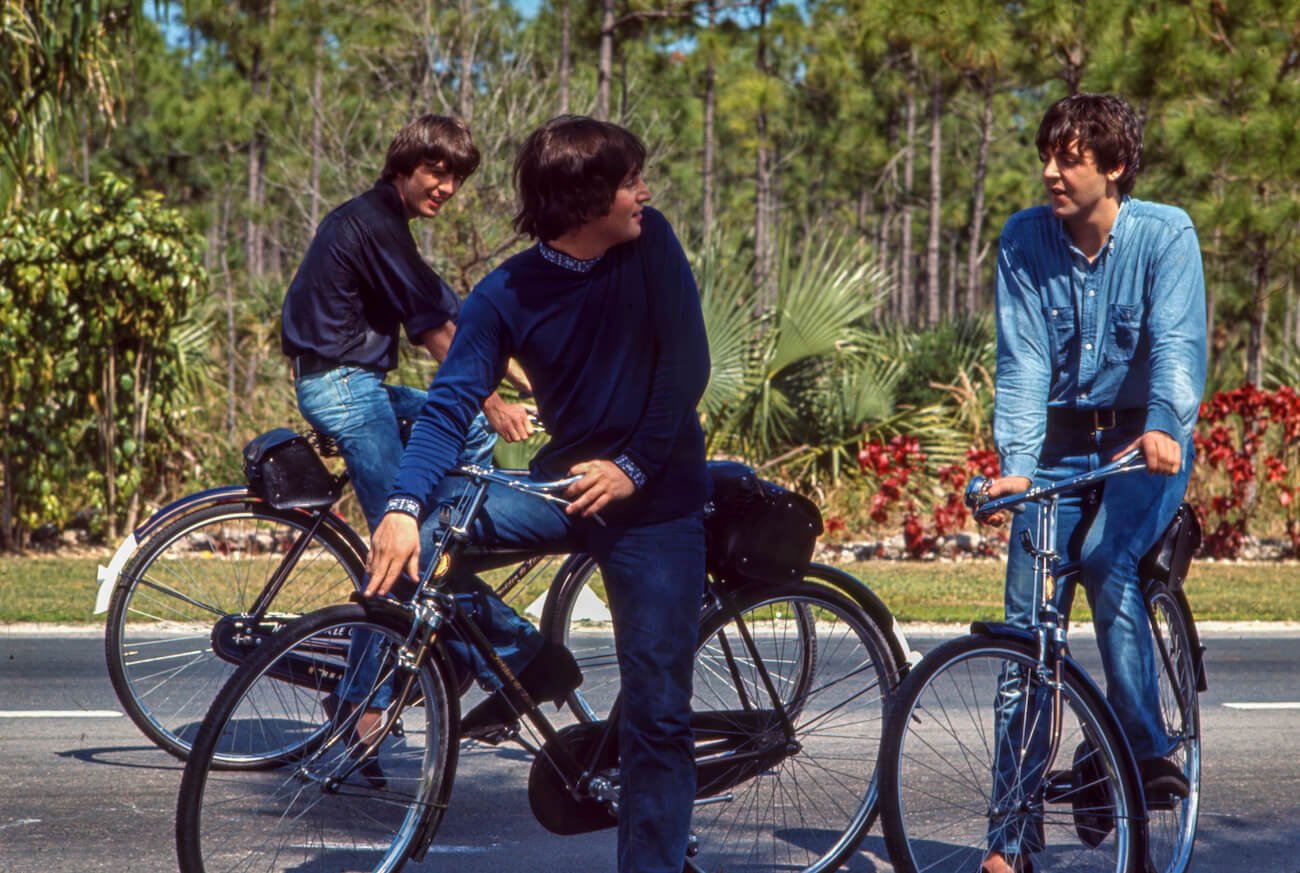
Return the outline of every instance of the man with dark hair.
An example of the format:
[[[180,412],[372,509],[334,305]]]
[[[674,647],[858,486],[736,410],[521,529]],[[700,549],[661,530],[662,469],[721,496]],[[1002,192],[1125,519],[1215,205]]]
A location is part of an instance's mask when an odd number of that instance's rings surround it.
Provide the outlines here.
[[[434,217],[479,164],[479,154],[464,123],[445,116],[425,115],[404,126],[390,145],[380,180],[368,191],[334,209],[323,219],[287,292],[282,311],[281,348],[291,359],[299,409],[312,427],[336,440],[362,511],[371,530],[380,522],[402,450],[399,419],[415,419],[424,403],[424,391],[385,383],[387,375],[397,364],[399,329],[441,362],[450,346],[460,305],[459,297],[428,265],[418,251],[409,226],[411,219]],[[498,434],[511,441],[529,436],[527,411],[490,393],[481,406]],[[467,462],[489,463],[495,439],[480,418],[465,449]],[[375,722],[378,715],[369,712],[361,717],[363,730]],[[522,374],[515,372],[512,381],[526,387]],[[368,647],[353,645],[355,659]]]
[[[697,288],[683,251],[665,217],[646,205],[651,196],[641,176],[646,152],[637,138],[619,126],[566,115],[530,134],[515,162],[515,179],[522,204],[515,225],[540,241],[512,257],[481,281],[466,301],[456,338],[414,429],[386,515],[373,537],[368,595],[387,592],[402,570],[417,575],[420,554],[429,555],[440,521],[436,507],[452,499],[457,489],[443,477],[455,461],[474,410],[514,356],[531,375],[539,413],[551,437],[531,466],[538,478],[582,475],[567,493],[573,502],[566,510],[502,487],[490,490],[482,523],[471,533],[479,543],[515,546],[550,544],[593,554],[602,571],[613,617],[623,695],[619,714],[621,773],[618,867],[622,873],[680,873],[683,867],[695,788],[690,696],[697,623],[705,573],[702,507],[709,492],[702,433],[695,409],[709,375],[708,349]],[[490,699],[464,719],[472,723],[504,701]]]
[[[1112,95],[1078,94],[1056,102],[1043,118],[1036,140],[1050,203],[1014,214],[1002,231],[997,272],[998,356],[994,432],[1003,474],[988,489],[993,498],[1089,471],[1136,447],[1142,449],[1148,471],[1112,479],[1097,493],[1060,500],[1057,542],[1047,546],[1082,563],[1082,578],[1093,617],[1110,701],[1137,758],[1148,793],[1186,796],[1188,787],[1180,770],[1166,758],[1174,746],[1160,715],[1154,651],[1138,577],[1138,561],[1166,529],[1184,495],[1192,464],[1192,435],[1206,378],[1206,303],[1200,251],[1191,219],[1182,210],[1129,197],[1142,157],[1141,126],[1128,103]],[[1007,621],[1027,626],[1035,609],[1032,558],[1019,544],[1022,532],[1035,529],[1036,509],[1018,514],[1011,528],[1005,603]],[[1036,822],[1002,823],[992,833],[984,870],[993,873],[1030,869],[1030,856],[1039,849]],[[999,698],[998,792],[1010,790],[1018,764],[1006,729],[1025,702],[1008,693]]]

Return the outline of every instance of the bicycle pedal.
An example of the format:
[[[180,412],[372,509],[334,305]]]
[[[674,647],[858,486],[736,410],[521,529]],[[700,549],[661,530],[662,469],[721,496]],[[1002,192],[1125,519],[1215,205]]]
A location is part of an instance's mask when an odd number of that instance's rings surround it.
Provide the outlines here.
[[[497,725],[482,730],[465,732],[462,739],[493,746],[497,746],[516,739],[519,735],[519,723],[515,722],[511,724]]]

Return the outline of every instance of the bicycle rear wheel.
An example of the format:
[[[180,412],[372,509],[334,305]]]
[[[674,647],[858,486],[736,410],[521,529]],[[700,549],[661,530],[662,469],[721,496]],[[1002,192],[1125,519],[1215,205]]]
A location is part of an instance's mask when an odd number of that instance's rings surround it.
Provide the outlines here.
[[[1183,873],[1188,867],[1193,850],[1200,800],[1201,742],[1199,711],[1199,658],[1188,624],[1190,613],[1183,594],[1159,585],[1148,592],[1148,606],[1156,641],[1158,686],[1163,723],[1175,745],[1169,758],[1179,766],[1190,787],[1188,797],[1147,797],[1150,860],[1156,873]]]
[[[219,693],[195,740],[178,796],[176,829],[178,860],[183,873],[224,873],[230,871],[364,870],[385,873],[397,870],[430,839],[446,806],[455,766],[457,728],[440,660],[428,660],[414,673],[397,666],[397,656],[406,638],[410,621],[353,604],[316,611],[282,629],[239,669]],[[380,772],[370,769],[363,742],[357,738],[355,708],[338,703],[336,684],[346,664],[347,641],[360,631],[370,634],[379,651],[379,671],[361,696],[362,706],[387,686],[394,697],[387,716],[400,715],[402,729],[385,735],[376,754]],[[250,742],[261,754],[280,749],[283,763],[277,769],[249,770],[217,769],[214,757],[217,747],[238,749]]]
[[[702,621],[692,704],[697,747],[698,797],[692,823],[692,869],[707,871],[835,870],[853,853],[875,817],[875,755],[881,736],[885,698],[899,670],[883,634],[858,603],[824,585],[807,582],[745,587],[732,593],[734,609],[712,610]]]
[[[247,615],[297,540],[307,536],[312,518],[303,512],[277,510],[251,500],[207,506],[190,512],[145,540],[127,563],[110,601],[105,638],[106,660],[111,683],[127,715],[151,741],[183,761],[216,690],[232,674],[242,650],[223,660],[212,648],[214,624],[226,617]],[[343,601],[364,582],[364,563],[342,524],[329,517],[294,565],[285,568],[287,576],[272,602],[265,626],[234,631],[228,622],[223,625],[231,650],[248,649],[280,627],[289,617]],[[229,755],[218,749],[217,761],[229,766],[259,766],[263,761],[257,754]]]
[[[900,685],[893,698],[881,750],[880,771],[882,828],[891,859],[899,873],[966,873],[978,870],[991,848],[1024,858],[1037,871],[1139,873],[1145,849],[1137,782],[1121,732],[1096,689],[1070,662],[1062,662],[1060,678],[1041,674],[1033,643],[974,635],[949,641],[928,654]]]

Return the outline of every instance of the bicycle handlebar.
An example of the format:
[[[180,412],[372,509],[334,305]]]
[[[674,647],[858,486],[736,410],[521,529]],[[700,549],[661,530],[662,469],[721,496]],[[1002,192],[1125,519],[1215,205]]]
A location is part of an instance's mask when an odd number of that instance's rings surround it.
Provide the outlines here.
[[[1134,449],[1111,462],[1097,469],[1068,478],[1049,486],[1031,487],[1026,491],[997,498],[990,499],[985,491],[989,480],[984,477],[973,477],[966,489],[964,497],[966,505],[972,510],[977,521],[984,522],[997,513],[1007,511],[1017,511],[1023,504],[1042,501],[1050,497],[1084,488],[1121,474],[1147,469],[1139,449]]]

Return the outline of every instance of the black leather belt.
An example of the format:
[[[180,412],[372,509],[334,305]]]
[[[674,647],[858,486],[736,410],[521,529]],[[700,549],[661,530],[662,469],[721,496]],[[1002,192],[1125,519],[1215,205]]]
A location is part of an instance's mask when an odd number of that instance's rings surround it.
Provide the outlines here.
[[[309,352],[293,357],[293,378],[298,378],[342,366],[339,362],[325,358],[314,353]]]
[[[1103,431],[1115,429],[1132,430],[1140,430],[1145,424],[1146,410],[1141,408],[1127,409],[1100,409],[1088,410],[1068,408],[1049,408],[1047,420],[1049,429],[1060,431]]]

